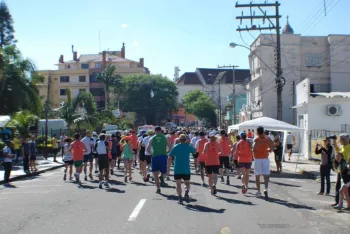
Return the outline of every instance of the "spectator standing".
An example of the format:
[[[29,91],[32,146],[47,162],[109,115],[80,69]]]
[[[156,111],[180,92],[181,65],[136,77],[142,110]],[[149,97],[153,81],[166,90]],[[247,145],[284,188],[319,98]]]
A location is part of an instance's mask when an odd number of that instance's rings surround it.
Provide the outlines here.
[[[10,177],[12,169],[12,160],[14,156],[14,154],[12,154],[11,147],[11,143],[10,141],[6,141],[6,145],[3,149],[4,163],[3,161],[4,173],[4,178],[5,186],[8,187],[10,186]]]
[[[333,148],[330,144],[329,137],[328,139],[327,137],[323,140],[324,144],[323,146],[319,144],[316,145],[315,154],[321,154],[320,172],[321,180],[321,187],[320,191],[317,195],[329,195],[330,193],[331,184],[330,179],[330,174],[332,166],[332,162],[331,157],[333,149]],[[325,191],[325,179],[327,184],[326,190],[326,194]]]

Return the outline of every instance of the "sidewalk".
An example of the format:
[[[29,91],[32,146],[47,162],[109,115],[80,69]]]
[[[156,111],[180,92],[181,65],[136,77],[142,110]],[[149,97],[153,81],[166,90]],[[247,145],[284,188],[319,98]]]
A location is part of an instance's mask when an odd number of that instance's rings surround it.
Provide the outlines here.
[[[25,173],[23,170],[22,160],[20,159],[18,164],[17,165],[14,161],[13,164],[10,180],[11,182],[17,180],[28,177],[37,175],[47,171],[53,170],[58,168],[63,167],[64,164],[63,164],[61,156],[58,156],[57,159],[58,162],[53,162],[53,157],[49,157],[47,161],[43,156],[37,156],[37,160],[36,162],[38,171],[34,173]],[[4,177],[4,170],[3,166],[0,165],[0,184],[4,184],[3,175]]]
[[[298,154],[292,154],[291,159],[291,161],[288,161],[288,155],[285,156],[287,160],[287,161],[283,162],[282,163],[282,170],[285,171],[296,173],[304,174],[312,177],[318,180],[319,180],[320,172],[319,174],[320,166],[319,161],[313,160],[309,160],[305,159],[303,155],[300,155],[298,165],[297,162],[298,158]],[[276,166],[274,158],[274,154],[270,154],[270,168],[275,171],[276,170]],[[336,175],[332,170],[331,172],[331,182],[334,183],[336,182]]]

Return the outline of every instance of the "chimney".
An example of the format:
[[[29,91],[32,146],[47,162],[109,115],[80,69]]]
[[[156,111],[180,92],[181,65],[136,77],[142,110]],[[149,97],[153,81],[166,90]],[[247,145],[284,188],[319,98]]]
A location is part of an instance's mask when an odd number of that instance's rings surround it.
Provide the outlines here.
[[[102,54],[102,68],[105,69],[106,67],[106,51],[103,51]]]
[[[140,67],[144,67],[144,58],[140,58],[139,61],[139,63]]]
[[[61,55],[60,54],[59,63],[64,63],[64,57],[65,56]]]
[[[123,43],[123,45],[121,49],[121,57],[124,58],[125,58],[125,43]]]
[[[77,51],[74,51],[73,54],[73,59],[74,61],[78,61],[78,56]]]

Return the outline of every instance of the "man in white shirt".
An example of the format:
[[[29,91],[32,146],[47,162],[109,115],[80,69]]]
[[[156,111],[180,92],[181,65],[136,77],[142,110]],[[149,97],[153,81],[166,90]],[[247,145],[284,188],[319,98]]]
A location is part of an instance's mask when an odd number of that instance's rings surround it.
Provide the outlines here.
[[[92,149],[94,141],[93,140],[91,137],[91,133],[88,129],[86,132],[86,135],[82,140],[87,150],[84,153],[84,172],[85,176],[84,178],[86,182],[87,180],[87,167],[88,161],[90,164],[90,171],[89,176],[92,181],[93,179],[92,175],[93,165],[93,159]]]
[[[12,169],[12,159],[14,158],[14,154],[12,154],[11,147],[11,143],[10,141],[6,141],[6,145],[3,149],[4,163],[3,161],[4,173],[4,179],[5,183],[4,186],[9,187],[11,186],[9,182],[10,176]]]
[[[95,173],[96,175],[99,171],[98,170],[98,155],[96,150],[94,146],[95,146],[98,140],[98,136],[96,132],[93,132],[92,145],[93,143],[92,151],[93,157],[95,160]]]
[[[152,153],[147,150],[147,146],[150,140],[153,136],[154,134],[152,130],[148,130],[147,134],[148,136],[144,138],[142,142],[142,146],[145,147],[145,154],[147,166],[146,174],[147,174],[145,182],[148,182],[150,177],[151,166],[152,158]],[[145,179],[145,174],[144,177]]]
[[[195,148],[197,141],[201,138],[199,137],[199,133],[197,130],[194,134],[194,136],[191,140],[191,146]],[[194,162],[195,172],[197,173],[199,172],[198,165],[198,152],[196,152],[192,154],[193,158],[194,158]]]

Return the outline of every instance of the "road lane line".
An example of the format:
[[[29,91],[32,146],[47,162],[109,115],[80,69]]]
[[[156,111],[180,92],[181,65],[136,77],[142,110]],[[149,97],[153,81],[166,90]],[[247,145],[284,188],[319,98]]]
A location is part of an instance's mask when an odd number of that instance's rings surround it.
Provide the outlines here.
[[[141,199],[137,205],[134,209],[133,211],[129,217],[128,221],[135,221],[138,215],[145,203],[147,199]]]

